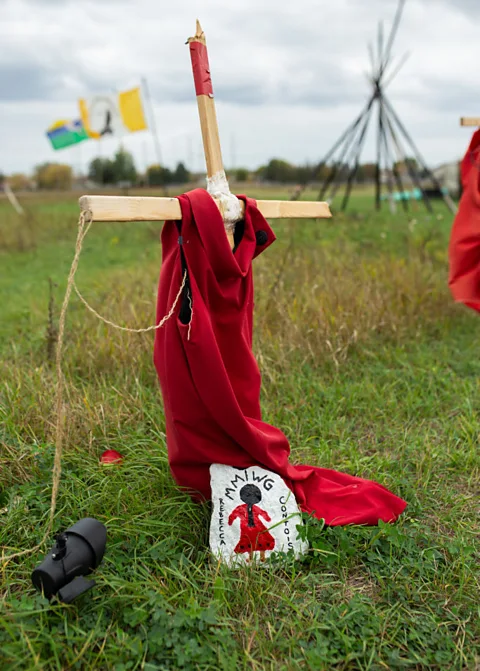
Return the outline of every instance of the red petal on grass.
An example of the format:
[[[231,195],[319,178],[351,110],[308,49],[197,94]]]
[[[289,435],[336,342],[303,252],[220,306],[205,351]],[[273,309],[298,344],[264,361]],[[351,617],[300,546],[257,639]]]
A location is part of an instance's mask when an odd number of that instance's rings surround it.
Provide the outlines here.
[[[123,456],[115,450],[105,450],[101,456],[100,461],[101,464],[106,464],[119,463],[123,460]]]

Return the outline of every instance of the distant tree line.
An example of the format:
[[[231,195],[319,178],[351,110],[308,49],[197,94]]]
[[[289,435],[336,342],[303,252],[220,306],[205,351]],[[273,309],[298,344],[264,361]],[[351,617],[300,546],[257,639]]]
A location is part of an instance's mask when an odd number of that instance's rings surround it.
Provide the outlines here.
[[[341,180],[347,180],[353,166],[346,164],[327,164],[321,163],[315,164],[295,165],[280,159],[275,158],[270,160],[268,164],[259,168],[254,174],[257,179],[268,182],[306,184],[314,182],[322,182],[332,175],[332,171],[336,169],[336,177]],[[360,183],[374,181],[376,177],[377,167],[375,163],[359,164],[355,180]],[[418,162],[413,158],[407,158],[403,161],[397,162],[391,167],[403,176],[408,174],[409,169],[415,168],[418,172]]]
[[[36,182],[37,188],[42,189],[67,190],[72,189],[73,173],[71,166],[62,164],[47,162],[36,167],[34,171],[34,181]],[[18,181],[20,181],[20,176],[17,176]]]
[[[170,185],[184,185],[194,180],[203,178],[202,174],[192,174],[182,162],[178,163],[175,169],[156,164],[149,166],[144,174],[140,174],[137,170],[132,154],[121,147],[112,158],[98,157],[89,162],[88,179],[98,185],[109,186],[123,185],[164,187]],[[342,181],[347,180],[352,167],[346,164],[336,165],[324,163],[296,165],[274,157],[265,165],[253,170],[241,167],[226,171],[231,182],[258,181],[285,184],[289,183],[303,185],[323,181],[332,175],[332,171],[336,169],[336,178]],[[39,189],[55,189],[68,190],[73,186],[73,172],[70,166],[58,163],[47,162],[35,167],[33,181]],[[362,183],[371,182],[376,178],[377,167],[375,163],[366,163],[359,165],[355,181]],[[8,182],[13,190],[23,190],[32,186],[32,179],[21,173],[8,176]],[[398,162],[392,167],[403,177],[407,177],[412,168],[421,175],[416,160],[407,157],[404,161]]]
[[[165,186],[171,184],[185,184],[191,181],[191,175],[183,163],[180,162],[173,171],[166,167],[156,164],[149,167],[146,172],[146,184],[150,186]]]
[[[191,180],[191,175],[183,163],[179,162],[174,170],[158,165],[152,165],[148,167],[144,176],[139,174],[136,168],[133,156],[122,148],[117,151],[113,159],[98,157],[91,161],[88,172],[88,179],[100,185],[116,185],[127,182],[132,185],[165,186],[171,184],[185,184]]]
[[[115,185],[121,182],[127,182],[135,185],[137,178],[137,172],[134,161],[133,156],[121,147],[115,154],[113,159],[100,157],[93,159],[89,165],[88,174],[89,179],[99,185]]]

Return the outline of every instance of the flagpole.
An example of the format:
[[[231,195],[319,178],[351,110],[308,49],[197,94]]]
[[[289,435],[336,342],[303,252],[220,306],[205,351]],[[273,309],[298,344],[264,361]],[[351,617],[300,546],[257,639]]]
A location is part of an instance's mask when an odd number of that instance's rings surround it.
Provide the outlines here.
[[[236,141],[235,134],[233,131],[231,134],[230,141],[231,139],[230,146],[231,155],[230,159],[231,165],[231,170],[234,170],[236,167]]]
[[[83,172],[82,153],[81,142],[79,142],[77,146],[78,148],[78,167],[77,165],[79,179],[83,178]]]
[[[149,185],[148,162],[148,150],[147,143],[144,139],[142,143],[143,155],[143,166],[145,177],[145,181],[147,188]]]
[[[195,172],[193,144],[192,140],[192,136],[189,134],[187,137],[187,167],[192,173]]]
[[[154,111],[149,89],[146,77],[142,77],[141,80],[145,95],[145,99],[148,107],[150,119],[150,128],[154,139],[154,143],[158,165],[162,166],[162,157],[159,139],[156,127]]]

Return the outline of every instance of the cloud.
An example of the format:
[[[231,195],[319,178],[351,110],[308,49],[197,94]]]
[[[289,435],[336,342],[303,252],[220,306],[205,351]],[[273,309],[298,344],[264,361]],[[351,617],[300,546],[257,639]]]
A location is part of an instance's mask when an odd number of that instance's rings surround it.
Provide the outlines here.
[[[9,5],[4,26],[0,31],[9,61],[24,68],[26,82],[18,96],[22,100],[28,100],[28,82],[33,80],[33,73],[43,82],[55,80],[57,91],[51,86],[31,86],[31,99],[56,99],[106,87],[122,87],[125,80],[131,81],[141,73],[148,76],[155,100],[181,103],[190,99],[192,88],[188,51],[184,44],[187,29],[191,32],[197,8],[192,0],[180,0],[176,8],[166,11],[152,0],[143,0],[134,6],[145,11],[132,11],[134,3],[120,1],[71,3],[67,0],[45,0],[35,4],[36,11],[29,21],[25,21],[25,5],[19,0]],[[353,44],[360,26],[370,25],[370,17],[355,0],[338,0],[337,6],[346,11],[352,7],[358,20],[345,22],[342,12],[328,5],[319,11],[319,3],[306,0],[303,12],[295,4],[278,12],[276,3],[266,0],[260,8],[254,0],[244,0],[240,8],[215,12],[217,2],[207,2],[204,9],[216,96],[243,105],[273,103],[327,105],[344,96],[347,101],[359,86],[355,76]],[[13,100],[17,87],[0,90],[0,99]],[[0,65],[5,67],[4,56],[0,56]]]
[[[442,0],[443,3],[451,8],[452,10],[463,13],[469,16],[473,14],[480,14],[480,5],[477,0]],[[428,3],[433,13],[435,11],[434,7],[434,3],[428,0],[423,0]]]
[[[370,70],[367,43],[377,41],[377,22],[382,19],[387,36],[398,3],[394,0],[337,0],[324,3],[317,0],[298,0],[280,5],[277,0],[244,0],[235,4],[219,0],[178,0],[168,4],[150,0],[0,0],[2,19],[0,23],[0,145],[3,170],[19,169],[41,158],[53,158],[42,133],[54,119],[78,116],[77,98],[90,93],[136,86],[142,77],[147,77],[166,161],[174,164],[177,153],[183,161],[192,155],[199,168],[202,160],[197,114],[186,38],[193,33],[197,13],[207,34],[212,75],[224,144],[235,136],[237,161],[254,166],[276,154],[290,160],[318,160],[359,111],[370,91],[364,72]],[[458,116],[480,113],[476,105],[476,75],[471,64],[477,60],[478,29],[471,17],[478,13],[477,0],[408,0],[393,51],[396,57],[411,49],[413,55],[388,89],[390,99],[419,145],[425,140],[425,151],[433,162],[462,151],[465,133],[458,128]],[[150,152],[148,133],[126,139],[141,163]],[[99,147],[85,142],[82,151],[87,157]],[[23,144],[20,152],[15,137],[21,134]],[[365,151],[374,153],[368,140]]]
[[[34,64],[25,65],[12,63],[10,64],[0,64],[0,90],[1,94],[0,99],[4,101],[16,101],[20,102],[35,99],[43,99],[51,97],[54,92],[58,88],[60,77],[56,72],[52,72]]]

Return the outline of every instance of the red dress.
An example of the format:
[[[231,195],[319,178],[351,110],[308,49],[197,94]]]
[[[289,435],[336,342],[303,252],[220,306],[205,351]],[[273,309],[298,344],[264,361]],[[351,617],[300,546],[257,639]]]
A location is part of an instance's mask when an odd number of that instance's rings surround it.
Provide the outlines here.
[[[182,214],[182,222],[166,221],[162,231],[163,258],[157,304],[157,322],[171,311],[187,268],[190,295],[183,296],[173,315],[155,334],[154,360],[163,394],[169,464],[176,482],[198,500],[211,499],[210,464],[224,464],[241,469],[259,465],[281,476],[294,493],[300,509],[323,519],[330,525],[353,524],[378,524],[379,520],[392,523],[402,512],[407,503],[376,482],[320,467],[290,464],[290,448],[287,438],[281,430],[261,420],[260,403],[260,372],[252,351],[253,321],[253,285],[252,260],[266,249],[276,238],[253,200],[243,197],[245,208],[243,236],[233,254],[225,234],[223,218],[213,200],[206,191],[198,189],[179,197]],[[191,305],[190,323],[185,323],[184,315]]]
[[[275,540],[260,519],[261,516],[268,522],[272,521],[269,514],[256,505],[252,505],[252,510],[254,526],[249,526],[248,521],[248,508],[247,503],[236,507],[229,516],[228,524],[231,526],[235,519],[240,519],[240,538],[234,550],[237,554],[256,551],[274,550]]]
[[[455,300],[475,310],[480,312],[480,129],[473,134],[472,139],[461,165],[461,176],[463,191],[459,205],[459,209],[453,224],[449,248],[449,284],[451,292]]]

